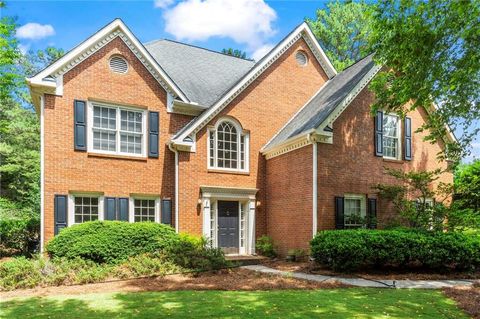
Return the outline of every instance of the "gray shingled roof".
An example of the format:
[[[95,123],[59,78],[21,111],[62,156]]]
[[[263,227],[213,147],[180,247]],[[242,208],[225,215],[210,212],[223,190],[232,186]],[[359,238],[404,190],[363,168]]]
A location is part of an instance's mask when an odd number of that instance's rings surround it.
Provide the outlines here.
[[[254,66],[255,62],[230,56],[217,52],[169,40],[157,40],[144,44],[144,46],[165,71],[178,86],[191,102],[195,102],[202,106],[209,107],[222,96],[224,95],[229,88],[241,78]]]
[[[320,91],[291,119],[265,147],[265,149],[282,143],[290,138],[318,127],[353,89],[361,80],[375,65],[372,59],[373,54],[359,61],[335,76],[334,78],[330,79]]]

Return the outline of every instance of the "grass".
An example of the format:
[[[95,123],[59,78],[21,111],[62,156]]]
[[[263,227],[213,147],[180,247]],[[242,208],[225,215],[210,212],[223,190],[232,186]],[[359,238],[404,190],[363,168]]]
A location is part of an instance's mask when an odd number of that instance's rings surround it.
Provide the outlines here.
[[[440,291],[424,290],[404,290],[361,288],[347,288],[349,289],[249,291],[185,291],[90,294],[76,296],[62,296],[38,298],[23,298],[0,302],[0,318],[110,318],[210,318],[214,317],[221,318],[355,318],[468,318],[465,314],[455,306],[454,302],[443,295]]]

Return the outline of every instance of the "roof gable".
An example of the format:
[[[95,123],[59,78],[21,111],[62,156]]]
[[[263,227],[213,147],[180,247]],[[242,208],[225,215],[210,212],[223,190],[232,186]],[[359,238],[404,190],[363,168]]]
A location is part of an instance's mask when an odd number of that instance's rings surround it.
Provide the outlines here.
[[[115,38],[120,37],[152,75],[167,92],[185,101],[188,101],[187,97],[177,85],[167,74],[144,47],[127,27],[120,19],[116,19],[86,40],[71,50],[61,58],[31,78],[27,79],[28,84],[32,87],[41,87],[52,90],[56,95],[63,95],[63,75],[77,65],[86,59]]]
[[[256,63],[254,67],[227,91],[213,106],[206,110],[199,116],[182,129],[172,138],[171,143],[176,144],[183,145],[188,136],[196,134],[201,129],[222,110],[281,56],[299,39],[303,38],[321,66],[329,78],[336,76],[336,71],[323,51],[308,25],[305,22],[296,28],[288,35],[274,48],[265,56],[261,60]]]
[[[228,55],[213,51],[169,40],[157,40],[145,44],[145,47],[159,64],[180,87],[190,101],[203,107],[207,108],[224,95],[226,91],[248,72],[255,65],[254,61],[242,59]]]
[[[343,71],[327,82],[299,111],[262,149],[266,150],[281,144],[290,139],[307,132],[320,128],[322,129],[336,118],[368,83],[379,70],[372,59],[373,53]]]

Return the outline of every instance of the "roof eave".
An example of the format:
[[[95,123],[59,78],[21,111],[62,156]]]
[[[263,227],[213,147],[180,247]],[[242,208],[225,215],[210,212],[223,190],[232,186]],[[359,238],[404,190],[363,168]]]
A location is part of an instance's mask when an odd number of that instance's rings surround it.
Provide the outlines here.
[[[124,33],[128,39],[144,58],[146,60],[141,63],[147,62],[154,69],[151,71],[158,73],[168,88],[184,101],[189,102],[189,100],[186,96],[153,58],[141,43],[122,21],[123,20],[117,18],[83,42],[75,47],[62,57],[26,81],[38,86],[42,86],[47,88],[58,87],[58,83],[51,81],[45,81],[44,79],[75,63],[80,63],[83,59],[87,57],[89,53],[97,47],[99,42],[104,43],[108,41],[104,38],[118,30]]]

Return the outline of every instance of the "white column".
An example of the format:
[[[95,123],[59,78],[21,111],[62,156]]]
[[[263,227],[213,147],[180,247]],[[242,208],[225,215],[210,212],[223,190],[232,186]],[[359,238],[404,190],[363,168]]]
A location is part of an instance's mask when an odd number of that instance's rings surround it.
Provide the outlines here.
[[[203,236],[209,240],[211,240],[210,235],[211,237],[211,229],[210,225],[211,215],[211,205],[210,198],[204,198],[202,199],[203,205]]]
[[[312,204],[312,238],[313,236],[314,238],[317,233],[318,225],[318,214],[317,216],[318,211],[317,206],[318,208],[318,188],[317,181],[318,177],[317,168],[318,163],[317,158],[318,157],[317,152],[317,143],[315,140],[313,143],[313,156],[312,165],[313,169],[312,171],[313,175],[312,196],[313,201]]]
[[[255,199],[250,199],[248,205],[248,224],[247,251],[248,254],[255,254],[255,202],[256,204]]]

